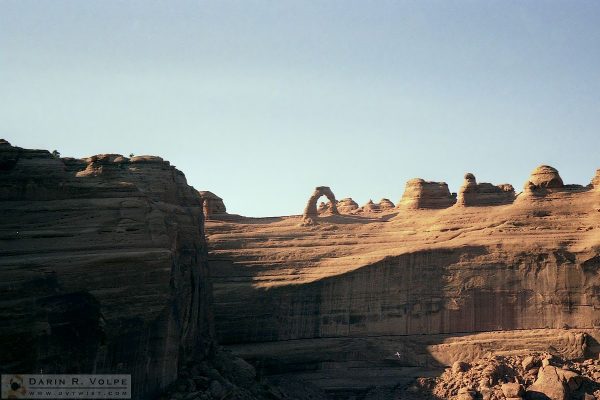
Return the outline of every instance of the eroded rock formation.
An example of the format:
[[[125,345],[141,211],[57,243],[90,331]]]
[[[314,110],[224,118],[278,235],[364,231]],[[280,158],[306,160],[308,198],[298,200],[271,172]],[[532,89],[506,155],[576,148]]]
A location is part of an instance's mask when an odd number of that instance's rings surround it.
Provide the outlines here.
[[[314,218],[318,216],[317,202],[320,197],[325,196],[329,200],[328,209],[331,214],[339,214],[337,207],[337,202],[333,193],[329,187],[324,186],[316,187],[313,193],[309,199],[303,213],[305,223],[309,223],[314,222]]]
[[[4,372],[37,373],[132,373],[134,399],[148,398],[175,379],[179,366],[194,357],[202,357],[212,345],[205,240],[203,234],[202,201],[195,190],[187,184],[183,174],[161,158],[148,156],[128,158],[115,154],[99,155],[83,159],[59,158],[44,150],[23,149],[2,141],[0,147],[0,310],[3,322],[0,327],[0,369]]]
[[[562,189],[564,186],[562,179],[556,169],[550,166],[545,165],[541,165],[532,171],[532,172],[528,180],[525,182],[524,187],[525,192],[537,192],[544,191],[547,189]]]
[[[600,389],[600,367],[596,361],[600,347],[600,221],[597,191],[562,184],[557,172],[549,167],[537,168],[530,180],[532,191],[551,194],[501,207],[450,207],[455,201],[445,183],[410,180],[398,210],[385,213],[374,209],[391,211],[392,202],[369,203],[374,212],[360,216],[352,199],[337,202],[329,187],[317,187],[302,216],[270,218],[214,218],[206,223],[211,258],[207,264],[202,213],[203,199],[167,161],[153,155],[129,158],[114,153],[81,159],[59,158],[45,151],[20,149],[0,139],[0,310],[4,324],[0,324],[1,371],[133,373],[135,399],[148,398],[179,376],[167,392],[168,398],[191,399],[336,398],[393,399],[516,399],[534,392],[580,399]],[[460,197],[464,205],[489,205],[510,187],[487,187],[468,175]],[[316,226],[302,226],[303,219],[317,216],[317,200],[325,194],[331,213],[348,209],[349,215],[325,218]],[[214,351],[213,337],[246,361]],[[287,393],[261,379],[288,380]],[[214,311],[216,332],[213,336],[211,318]],[[207,277],[211,278],[213,307]]]
[[[225,205],[222,198],[209,191],[199,191],[199,196],[204,200],[203,209],[204,215],[207,219],[216,216],[222,215],[227,213]]]
[[[373,199],[368,199],[370,200],[361,207],[361,212],[368,213],[378,212],[380,211],[379,204],[375,204],[372,200]]]
[[[471,363],[496,355],[514,356],[536,352],[550,352],[565,359],[598,358],[600,333],[600,217],[597,191],[557,189],[541,201],[514,202],[502,207],[448,207],[452,198],[445,184],[434,184],[431,191],[419,180],[411,188],[419,188],[405,198],[411,205],[441,208],[427,211],[397,209],[398,215],[391,218],[370,214],[327,220],[317,227],[298,227],[298,217],[252,224],[212,223],[207,226],[214,290],[217,338],[229,348],[247,360],[265,366],[265,373],[300,377],[341,398],[365,396],[373,385],[382,391],[405,387],[424,374],[437,375],[457,361]],[[480,399],[481,390],[457,386],[443,389],[450,398],[473,396]],[[533,381],[521,382],[526,390]],[[244,308],[244,317],[236,311]]]
[[[450,207],[456,202],[456,197],[450,194],[448,186],[445,182],[434,182],[426,181],[419,178],[409,180],[406,184],[405,190],[401,200],[397,206],[410,209],[438,209]]]
[[[338,211],[342,214],[350,214],[357,210],[359,207],[357,203],[351,198],[346,198],[339,200],[337,204]]]
[[[467,173],[464,177],[464,181],[463,184],[459,190],[456,204],[460,206],[490,206],[508,204],[512,203],[515,198],[515,191],[511,184],[503,184],[496,186],[489,183],[477,183],[475,176],[471,173]]]
[[[371,199],[364,205],[357,210],[358,213],[363,214],[371,214],[375,213],[375,214],[388,212],[395,210],[395,205],[388,199],[384,198],[378,203],[374,203],[372,199]]]
[[[379,204],[379,209],[383,211],[391,210],[395,208],[395,206],[393,202],[386,198],[382,198],[378,204]]]
[[[591,185],[594,190],[599,191],[600,189],[600,169],[598,169],[594,177],[591,182]]]

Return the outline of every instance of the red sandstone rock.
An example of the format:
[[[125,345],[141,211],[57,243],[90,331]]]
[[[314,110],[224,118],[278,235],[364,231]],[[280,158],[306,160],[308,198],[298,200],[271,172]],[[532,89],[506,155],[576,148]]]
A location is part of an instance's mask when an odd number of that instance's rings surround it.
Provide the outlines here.
[[[203,205],[203,209],[204,215],[207,219],[212,217],[226,214],[226,208],[222,198],[209,191],[198,191],[199,195],[202,199],[204,201]]]
[[[342,214],[351,214],[359,208],[358,204],[351,198],[345,198],[340,200],[339,200],[337,204],[338,211]]]
[[[555,168],[545,165],[541,165],[533,170],[528,180],[525,184],[524,187],[525,190],[554,189],[560,189],[564,187],[563,182],[558,172]]]
[[[467,173],[464,178],[464,182],[458,192],[457,205],[462,206],[490,206],[508,204],[513,203],[515,196],[514,188],[508,184],[504,184],[496,186],[488,183],[477,183],[474,175],[470,173]]]
[[[329,187],[324,186],[320,186],[315,188],[315,190],[309,199],[306,206],[304,210],[303,217],[305,224],[310,224],[314,223],[314,219],[318,216],[317,203],[318,199],[323,196],[327,197],[329,201],[328,208],[331,214],[339,214],[337,207],[337,202],[333,193]]]
[[[450,207],[456,202],[456,198],[451,195],[445,182],[427,182],[420,178],[416,178],[408,181],[403,195],[401,200],[398,204],[398,207],[412,209],[438,209]]]

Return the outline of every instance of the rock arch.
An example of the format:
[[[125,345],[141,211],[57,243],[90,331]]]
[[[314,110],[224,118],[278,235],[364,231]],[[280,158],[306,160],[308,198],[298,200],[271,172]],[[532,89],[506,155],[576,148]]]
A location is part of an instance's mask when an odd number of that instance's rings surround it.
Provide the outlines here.
[[[325,186],[320,186],[315,188],[315,189],[308,201],[303,214],[304,219],[310,219],[314,218],[318,216],[317,206],[317,202],[320,197],[326,196],[330,203],[329,209],[332,214],[339,214],[337,207],[337,201],[335,198],[335,196],[329,187]]]

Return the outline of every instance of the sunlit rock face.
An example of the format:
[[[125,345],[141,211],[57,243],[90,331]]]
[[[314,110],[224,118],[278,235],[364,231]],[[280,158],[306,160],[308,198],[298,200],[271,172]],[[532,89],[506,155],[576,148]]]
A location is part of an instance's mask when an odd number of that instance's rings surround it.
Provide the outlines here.
[[[203,210],[205,218],[209,218],[226,215],[227,213],[226,207],[224,203],[222,198],[209,191],[198,191],[199,194],[203,201]]]
[[[600,219],[598,191],[592,190],[557,188],[543,195],[543,201],[513,201],[512,185],[500,185],[491,190],[468,175],[464,187],[460,198],[463,203],[455,207],[446,185],[418,180],[407,185],[407,192],[394,213],[367,213],[331,215],[315,226],[299,226],[301,217],[284,217],[261,220],[211,221],[207,226],[217,338],[235,352],[263,367],[266,374],[286,374],[313,382],[337,398],[365,395],[369,387],[408,384],[417,377],[437,375],[457,361],[474,362],[496,354],[509,355],[551,352],[565,358],[597,357],[600,346]],[[555,174],[535,182],[555,186]]]
[[[0,147],[0,310],[2,316],[0,365],[3,372],[40,373],[132,373],[134,398],[148,398],[175,379],[179,366],[191,357],[202,357],[212,342],[211,333],[205,240],[203,234],[202,200],[194,189],[187,184],[184,175],[159,157],[145,156],[128,158],[115,154],[98,155],[84,159],[59,158],[44,150],[23,149],[2,141]]]
[[[357,210],[360,206],[351,198],[345,198],[340,200],[339,200],[337,204],[338,211],[342,214],[350,214]]]
[[[545,165],[541,165],[532,171],[532,172],[528,180],[525,184],[525,187],[543,188],[552,189],[559,189],[564,187],[562,179],[556,169],[550,166]]]
[[[466,173],[463,184],[459,190],[456,204],[459,206],[491,206],[496,205],[509,204],[513,202],[515,198],[515,192],[513,187],[509,184],[493,185],[489,183],[477,183],[475,176],[471,173]]]
[[[382,198],[378,204],[379,205],[379,209],[383,211],[390,210],[394,209],[395,207],[394,203],[388,199],[386,198]]]
[[[408,180],[402,197],[397,207],[409,209],[440,209],[452,206],[456,201],[456,196],[451,195],[448,186],[445,182],[436,182],[426,181],[419,178]]]
[[[600,170],[599,168],[596,172],[596,173],[592,180],[591,185],[592,188],[597,191],[600,191]]]

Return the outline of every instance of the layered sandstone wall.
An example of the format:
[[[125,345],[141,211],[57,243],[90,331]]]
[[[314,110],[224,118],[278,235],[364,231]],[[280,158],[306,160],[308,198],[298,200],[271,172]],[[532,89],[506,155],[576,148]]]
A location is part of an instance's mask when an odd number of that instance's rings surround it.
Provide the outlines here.
[[[321,216],[317,225],[299,226],[300,217],[288,217],[212,222],[207,225],[211,275],[213,279],[217,338],[239,354],[263,366],[267,372],[288,374],[311,381],[339,398],[354,396],[372,385],[396,385],[417,377],[439,374],[440,369],[458,360],[474,360],[490,354],[522,354],[533,351],[550,352],[562,357],[597,357],[600,346],[600,199],[597,191],[573,186],[539,190],[535,196],[519,195],[519,201],[503,203],[489,201],[476,207],[444,207],[440,209],[399,207],[391,214]],[[448,192],[437,185],[429,199],[448,199]]]
[[[402,198],[398,204],[398,207],[412,209],[438,209],[450,207],[456,202],[456,196],[451,194],[445,182],[434,182],[426,181],[420,178],[412,179],[407,182]]]
[[[22,149],[1,141],[0,146],[0,284],[1,341],[0,368],[3,373],[121,373],[133,374],[134,398],[147,398],[175,379],[179,366],[190,358],[203,356],[212,344],[209,285],[207,275],[206,247],[203,229],[202,201],[195,190],[187,184],[183,174],[161,158],[148,156],[128,158],[113,154],[95,156],[84,159],[58,158],[43,150]]]
[[[598,256],[592,253],[576,254],[563,250],[509,253],[482,246],[467,246],[459,249],[449,248],[422,251],[391,257],[346,273],[304,284],[262,289],[240,283],[242,269],[233,264],[215,262],[210,268],[215,281],[215,314],[217,318],[217,335],[223,344],[329,337],[351,337],[397,335],[442,334],[487,331],[573,327],[588,328],[600,327],[600,277],[597,273],[600,267]],[[232,276],[236,276],[236,284],[232,284]]]
[[[515,192],[513,187],[509,184],[493,185],[489,183],[477,183],[475,176],[471,173],[467,173],[464,178],[464,182],[458,192],[457,205],[462,206],[485,206],[509,204],[513,202],[515,198]]]

